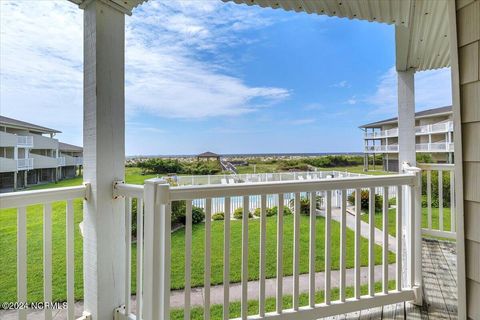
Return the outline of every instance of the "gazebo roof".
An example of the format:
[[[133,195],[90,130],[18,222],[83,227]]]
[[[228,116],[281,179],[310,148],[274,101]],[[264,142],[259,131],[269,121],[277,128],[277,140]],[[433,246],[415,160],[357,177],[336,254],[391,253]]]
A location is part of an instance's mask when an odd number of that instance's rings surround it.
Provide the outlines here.
[[[219,157],[221,156],[217,154],[209,151],[202,153],[196,156],[199,157]]]

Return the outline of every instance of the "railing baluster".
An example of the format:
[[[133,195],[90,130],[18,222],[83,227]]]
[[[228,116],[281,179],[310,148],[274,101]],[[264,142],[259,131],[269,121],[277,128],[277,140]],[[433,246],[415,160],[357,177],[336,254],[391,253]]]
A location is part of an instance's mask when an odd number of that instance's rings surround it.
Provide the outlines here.
[[[204,319],[206,320],[210,319],[210,293],[211,271],[211,221],[212,199],[207,197],[205,205],[206,206],[205,211],[205,240],[204,238],[205,243],[204,272]]]
[[[44,266],[43,270],[44,280],[44,301],[48,302],[52,301],[52,220],[51,216],[52,212],[52,208],[51,203],[44,204],[43,217],[44,218],[43,225],[43,260]],[[45,308],[44,313],[45,320],[49,320],[52,319],[52,308]]]
[[[438,174],[438,200],[439,220],[439,227],[440,231],[444,231],[444,226],[443,207],[443,171],[439,169]]]
[[[428,229],[431,230],[432,228],[432,197],[431,178],[431,170],[427,170],[426,172],[427,176],[427,205],[428,225]]]
[[[224,254],[223,258],[224,262],[223,282],[224,290],[223,315],[224,320],[229,320],[229,302],[230,270],[230,229],[231,207],[231,199],[227,197],[224,201]]]
[[[261,203],[260,226],[260,247],[259,252],[260,256],[259,269],[259,316],[264,318],[265,314],[265,281],[266,275],[265,271],[266,267],[266,196],[261,194]]]
[[[386,294],[388,293],[388,238],[389,234],[388,231],[389,227],[388,212],[388,187],[383,187],[383,231],[383,256],[382,254],[383,267],[382,272],[383,270],[382,285],[383,293]]]
[[[277,225],[277,267],[276,265],[277,272],[276,285],[277,283],[276,290],[276,311],[278,314],[282,313],[283,305],[282,296],[283,298],[283,204],[284,194],[278,194],[278,202]]]
[[[328,190],[326,193],[325,223],[325,304],[329,305],[331,301],[331,238],[331,218],[332,196],[332,191]],[[311,290],[310,293],[310,307],[314,308],[315,302],[315,297],[314,299],[315,292]],[[315,243],[311,244],[311,246],[315,247]],[[309,258],[312,259],[312,255],[312,253]],[[313,230],[313,234],[315,234],[315,230]],[[315,257],[314,253],[313,257]]]
[[[340,301],[345,303],[346,295],[345,289],[346,285],[346,203],[346,190],[341,190],[341,224],[340,247]]]
[[[247,319],[248,315],[248,236],[249,204],[249,197],[244,195],[243,200],[242,227],[242,261],[241,270],[242,274],[241,279],[242,288],[241,301],[241,319]]]
[[[401,292],[402,288],[402,241],[403,237],[402,236],[403,231],[402,224],[402,207],[403,203],[402,186],[397,186],[396,207],[396,251],[397,249],[396,256],[396,290]]]
[[[186,212],[185,235],[185,284],[184,311],[184,320],[190,320],[191,306],[191,257],[192,235],[192,201],[187,199],[186,204]]]
[[[299,305],[299,256],[300,234],[300,193],[295,193],[294,204],[295,205],[294,212],[294,237],[293,260],[293,309],[298,311]],[[315,208],[315,203],[314,199],[315,197],[315,192],[312,191],[310,201],[310,216],[315,215],[315,209],[312,212],[312,204]]]
[[[368,279],[369,295],[373,297],[375,294],[375,280],[374,282],[375,272],[374,270],[375,266],[375,234],[375,188],[370,188],[369,191],[369,266]]]
[[[415,219],[415,190],[414,186],[409,186],[409,192],[410,190],[409,199],[409,215],[408,213],[409,220],[408,227],[409,239],[408,243],[409,247],[408,259],[409,267],[409,274],[408,272],[409,280],[409,284],[410,288],[413,288],[415,283],[415,225],[414,227]]]
[[[454,172],[453,167],[450,172],[450,211],[451,225],[450,229],[451,233],[456,231],[455,220],[455,191]]]
[[[66,238],[67,272],[67,320],[74,320],[75,315],[74,296],[74,236],[74,209],[72,200],[68,200],[66,206]]]
[[[310,193],[310,231],[309,254],[309,266],[308,271],[309,275],[308,280],[309,278],[308,293],[308,300],[310,308],[315,307],[315,247],[316,243],[315,239],[316,233],[315,229],[316,225],[316,218],[312,210],[312,196]]]
[[[131,284],[131,219],[131,215],[132,199],[129,197],[125,197],[125,284],[124,282],[125,288],[125,314],[128,315],[130,314],[130,306]]]
[[[19,207],[17,210],[17,301],[21,303],[27,303],[27,239],[26,216],[26,207]],[[26,312],[27,310],[23,308],[18,309],[18,320],[26,320],[27,316]]]
[[[143,288],[142,284],[143,278],[143,199],[139,198],[137,200],[137,219],[136,242],[136,251],[137,255],[136,268],[136,311],[137,319],[142,319],[143,313]]]
[[[360,239],[361,236],[360,231],[361,222],[360,218],[361,214],[361,189],[356,189],[355,192],[355,240],[354,244],[355,252],[355,298],[360,299],[361,292],[360,291],[361,282],[360,281],[360,274],[361,270],[360,259],[361,254]]]

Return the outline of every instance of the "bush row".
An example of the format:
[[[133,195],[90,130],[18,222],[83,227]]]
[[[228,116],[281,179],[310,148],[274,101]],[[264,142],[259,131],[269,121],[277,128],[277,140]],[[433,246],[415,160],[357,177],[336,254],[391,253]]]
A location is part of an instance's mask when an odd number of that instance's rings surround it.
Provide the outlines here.
[[[180,174],[203,175],[214,174],[221,172],[220,164],[216,161],[199,161],[193,162],[181,161],[177,159],[149,159],[138,162],[137,166],[142,169],[142,173],[157,174],[169,174],[173,173]]]

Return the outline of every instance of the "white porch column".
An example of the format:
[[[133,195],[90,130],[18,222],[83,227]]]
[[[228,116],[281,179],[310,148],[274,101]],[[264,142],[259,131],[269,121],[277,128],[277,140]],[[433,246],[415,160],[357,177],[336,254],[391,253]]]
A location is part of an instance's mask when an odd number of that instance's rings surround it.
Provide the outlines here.
[[[406,71],[397,71],[398,77],[398,124],[399,134],[398,138],[399,150],[399,172],[403,171],[402,166],[403,162],[408,162],[411,166],[416,166],[415,137],[415,110],[414,87],[414,70],[410,70]]]
[[[124,14],[107,1],[94,0],[86,2],[84,14],[84,181],[91,184],[91,194],[89,200],[84,202],[84,235],[83,250],[85,311],[89,312],[94,320],[112,319],[115,308],[124,304],[125,272],[124,262],[125,252],[124,243],[125,239],[124,200],[120,199],[114,200],[112,196],[113,181],[124,179],[125,140],[124,133],[125,120],[124,111],[124,81],[125,21]]]

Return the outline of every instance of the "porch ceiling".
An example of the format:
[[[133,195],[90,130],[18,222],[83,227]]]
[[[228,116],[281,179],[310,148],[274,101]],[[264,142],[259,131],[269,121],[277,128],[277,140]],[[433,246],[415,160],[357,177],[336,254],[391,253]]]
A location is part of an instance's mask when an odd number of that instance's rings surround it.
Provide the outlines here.
[[[238,4],[257,5],[261,7],[280,8],[289,11],[303,12],[354,19],[391,24],[396,25],[397,69],[402,71],[412,68],[418,71],[441,68],[449,66],[449,25],[447,11],[447,0],[359,0],[355,1],[351,0],[221,0],[225,2],[232,1]]]

